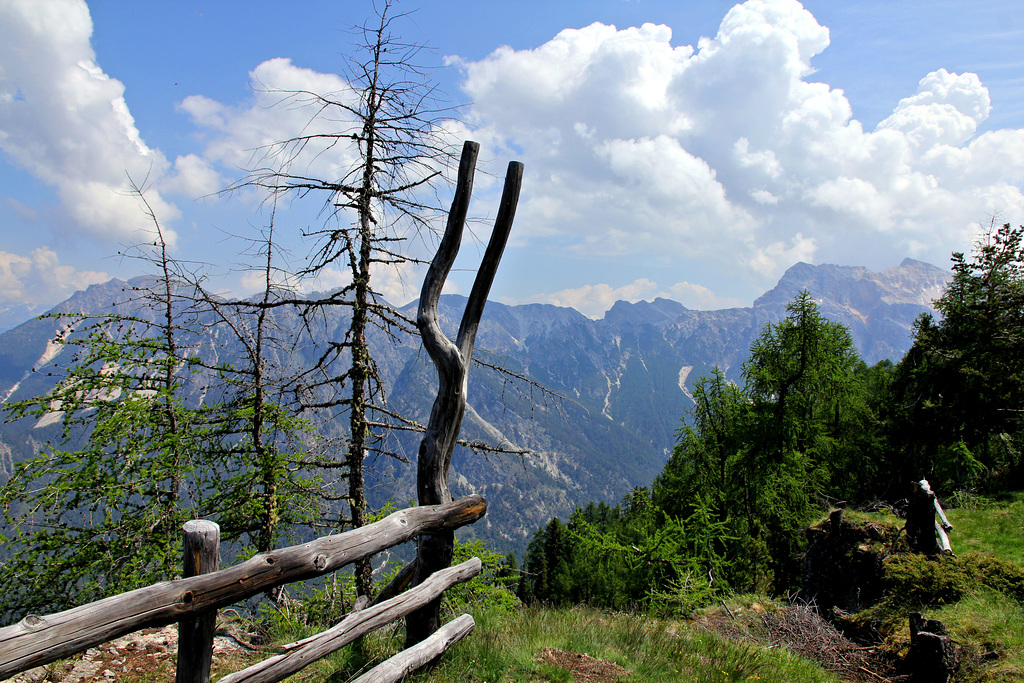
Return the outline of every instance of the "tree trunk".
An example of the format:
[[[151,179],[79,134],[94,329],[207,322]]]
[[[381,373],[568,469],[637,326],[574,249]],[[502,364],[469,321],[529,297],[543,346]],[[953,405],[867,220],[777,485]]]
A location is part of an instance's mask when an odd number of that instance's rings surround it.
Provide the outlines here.
[[[506,176],[503,194],[493,230],[462,318],[456,342],[452,342],[440,329],[438,303],[445,281],[458,253],[470,199],[479,144],[467,141],[463,149],[455,195],[443,237],[425,278],[419,304],[417,323],[424,345],[436,368],[438,376],[438,391],[418,454],[417,490],[420,505],[434,505],[452,500],[448,482],[450,464],[466,407],[468,374],[480,319],[513,222],[522,180],[523,164],[510,161]],[[418,540],[415,583],[419,583],[451,562],[454,538],[452,530],[423,534]],[[439,598],[407,618],[407,646],[419,643],[437,630],[439,624]]]

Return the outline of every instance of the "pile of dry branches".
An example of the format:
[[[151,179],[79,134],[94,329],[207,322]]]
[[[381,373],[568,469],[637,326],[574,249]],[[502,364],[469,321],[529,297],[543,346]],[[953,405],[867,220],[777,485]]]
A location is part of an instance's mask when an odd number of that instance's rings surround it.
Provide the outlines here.
[[[842,676],[843,680],[854,681],[879,681],[890,680],[872,671],[880,668],[879,654],[874,647],[861,647],[846,638],[832,625],[820,616],[812,605],[793,605],[776,612],[761,614],[760,618],[765,628],[770,647],[783,646],[794,653],[818,663],[822,666]]]

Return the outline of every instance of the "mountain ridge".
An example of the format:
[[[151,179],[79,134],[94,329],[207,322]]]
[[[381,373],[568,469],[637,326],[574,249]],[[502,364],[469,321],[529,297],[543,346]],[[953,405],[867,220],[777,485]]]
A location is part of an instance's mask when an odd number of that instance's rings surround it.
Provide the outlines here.
[[[850,266],[796,264],[751,306],[699,312],[668,299],[632,303],[617,301],[601,319],[592,320],[574,309],[546,304],[510,305],[488,301],[477,338],[477,358],[528,377],[533,384],[524,384],[479,365],[470,374],[469,401],[462,436],[531,450],[529,457],[481,456],[460,447],[453,458],[452,493],[482,493],[490,502],[488,517],[473,531],[504,549],[521,550],[531,532],[553,515],[568,515],[575,505],[595,500],[617,500],[632,487],[649,485],[669,454],[684,415],[693,405],[690,388],[716,364],[732,379],[739,382],[750,345],[766,324],[783,318],[789,301],[802,289],[809,289],[826,317],[849,326],[859,352],[869,364],[887,358],[897,362],[910,345],[915,318],[934,309],[922,302],[937,297],[950,274],[934,266],[910,259],[881,272]],[[59,319],[32,319],[0,335],[0,397],[23,398],[42,393],[54,380],[45,373],[65,358],[52,342],[61,329]],[[437,376],[415,337],[391,340],[381,333],[371,340],[394,409],[425,424]],[[93,285],[51,309],[55,313],[118,312],[152,317],[152,311],[129,299],[145,278]],[[0,425],[0,481],[8,476],[14,463],[38,451],[40,443],[57,437],[55,426],[37,428],[24,422]],[[415,497],[414,467],[390,460],[376,463],[370,498],[378,506],[389,498],[403,502]],[[186,340],[208,363],[232,362],[242,354],[214,325]],[[442,328],[453,335],[467,299],[459,295],[444,295],[439,310]],[[314,347],[279,353],[276,362],[310,364],[316,355]],[[418,442],[415,434],[395,437],[395,448],[413,460]],[[278,324],[283,330],[298,329],[296,313],[278,308]],[[344,311],[327,312],[324,329],[344,329]],[[326,435],[339,436],[333,421],[323,419],[316,424]],[[415,315],[416,301],[400,308],[408,315]],[[202,397],[202,386],[187,389]]]

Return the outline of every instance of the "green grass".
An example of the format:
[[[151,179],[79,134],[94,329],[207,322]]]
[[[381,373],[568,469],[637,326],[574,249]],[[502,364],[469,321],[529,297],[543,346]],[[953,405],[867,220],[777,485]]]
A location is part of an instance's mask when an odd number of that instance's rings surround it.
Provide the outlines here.
[[[993,652],[999,657],[983,668],[976,663],[966,667],[964,675],[972,680],[987,681],[1024,681],[1024,605],[1014,600],[1007,600],[1005,595],[991,590],[983,590],[955,603],[934,611],[930,616],[943,622],[949,630],[951,637],[960,642],[972,644],[975,657]]]
[[[475,632],[451,649],[435,669],[409,678],[419,683],[448,683],[542,681],[569,682],[574,679],[567,670],[537,659],[539,653],[547,647],[586,655],[618,664],[631,672],[618,680],[626,682],[655,681],[689,681],[705,683],[732,681],[779,681],[836,683],[839,679],[812,663],[782,650],[732,642],[689,624],[649,619],[641,615],[607,613],[587,608],[560,609],[524,608],[508,613],[478,613]],[[391,648],[397,650],[402,644],[397,633]]]
[[[849,508],[844,510],[843,516],[845,520],[853,522],[881,524],[894,525],[898,528],[903,526],[904,520],[887,509],[874,512],[867,512]]]
[[[996,499],[974,498],[962,498],[964,506],[948,509],[947,516],[954,529],[951,535],[951,542],[954,552],[958,554],[974,551],[981,552],[1024,566],[1024,492],[1011,492]]]

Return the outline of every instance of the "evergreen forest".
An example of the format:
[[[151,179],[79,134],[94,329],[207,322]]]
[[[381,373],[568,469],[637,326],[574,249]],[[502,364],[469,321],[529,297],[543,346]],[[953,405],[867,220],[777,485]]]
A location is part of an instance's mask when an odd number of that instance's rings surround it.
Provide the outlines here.
[[[969,255],[954,253],[951,283],[936,304],[939,316],[924,315],[917,320],[912,348],[900,362],[882,361],[870,367],[859,358],[847,328],[823,318],[811,292],[803,291],[790,302],[786,319],[766,326],[752,345],[740,384],[730,382],[717,367],[695,385],[693,410],[686,418],[668,462],[649,487],[635,488],[619,503],[594,502],[578,508],[568,520],[553,519],[534,534],[524,558],[518,592],[522,600],[564,605],[582,603],[616,609],[690,610],[729,594],[763,591],[782,596],[801,588],[807,527],[833,507],[903,510],[913,482],[925,478],[944,499],[1017,490],[1024,487],[1024,460],[1021,456],[1021,392],[1024,387],[1024,229],[1007,224],[990,231]]]

